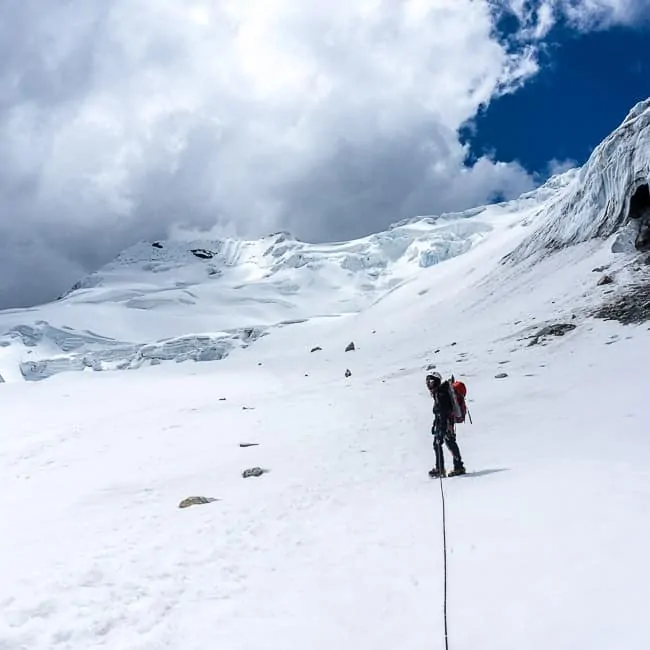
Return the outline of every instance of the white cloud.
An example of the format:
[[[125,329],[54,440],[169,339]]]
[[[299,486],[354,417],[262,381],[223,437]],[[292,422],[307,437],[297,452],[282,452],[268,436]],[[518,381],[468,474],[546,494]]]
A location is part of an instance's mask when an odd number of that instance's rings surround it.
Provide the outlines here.
[[[570,159],[561,160],[557,159],[553,159],[548,162],[547,167],[547,171],[549,176],[559,175],[569,170],[577,167],[578,165],[577,161]]]
[[[506,0],[508,7],[521,23],[522,29],[519,35],[531,39],[543,39],[559,19],[564,19],[573,27],[582,31],[589,31],[609,28],[613,26],[636,26],[640,23],[647,23],[650,19],[650,0]]]
[[[173,226],[220,227],[247,237],[287,227],[304,239],[351,237],[381,228],[405,216],[468,207],[498,193],[515,194],[532,182],[522,167],[484,159],[469,169],[456,131],[496,95],[512,91],[537,72],[535,44],[503,44],[494,37],[495,6],[491,0],[335,0],[321,3],[292,0],[91,0],[81,3],[6,0],[0,7],[0,305],[25,304],[48,298],[138,238],[163,238]],[[524,29],[541,38],[553,23],[555,14],[544,9],[526,18]]]
[[[516,36],[519,40],[528,40],[537,41],[543,39],[556,23],[556,0],[538,0],[531,2],[531,0],[507,0],[504,6],[517,18],[520,24],[520,29]]]
[[[641,22],[647,22],[649,18],[650,0],[561,0],[561,7],[573,24],[581,30],[604,29],[616,25],[634,26]]]

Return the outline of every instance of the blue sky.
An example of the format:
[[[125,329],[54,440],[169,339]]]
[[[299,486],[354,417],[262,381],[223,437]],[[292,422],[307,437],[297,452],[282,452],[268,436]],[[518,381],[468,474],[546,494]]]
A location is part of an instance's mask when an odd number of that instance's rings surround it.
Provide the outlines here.
[[[560,26],[550,33],[546,50],[542,57],[542,70],[515,93],[495,99],[474,121],[472,130],[464,130],[464,138],[471,146],[471,158],[490,152],[496,159],[508,162],[518,160],[528,171],[545,175],[550,160],[570,160],[582,165],[596,146],[617,127],[634,104],[650,96],[650,25],[636,27],[619,27],[583,34]]]

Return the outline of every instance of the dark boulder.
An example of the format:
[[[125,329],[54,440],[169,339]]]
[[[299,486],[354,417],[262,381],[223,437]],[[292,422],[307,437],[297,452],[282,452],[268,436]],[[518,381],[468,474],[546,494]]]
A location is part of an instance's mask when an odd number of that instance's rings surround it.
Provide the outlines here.
[[[186,508],[194,505],[211,503],[218,500],[216,498],[199,496],[193,496],[183,499],[179,504],[178,508]]]
[[[259,467],[255,467],[244,470],[242,473],[242,478],[257,477],[261,476],[267,471]]]
[[[206,249],[196,248],[198,249],[191,249],[190,252],[198,258],[203,259],[212,259],[216,254]]]

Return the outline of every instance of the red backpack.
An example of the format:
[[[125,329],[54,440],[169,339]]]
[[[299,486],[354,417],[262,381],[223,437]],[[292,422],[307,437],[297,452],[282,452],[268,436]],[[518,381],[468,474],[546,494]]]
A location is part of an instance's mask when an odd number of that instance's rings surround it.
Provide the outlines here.
[[[454,409],[454,421],[457,423],[464,423],[468,412],[466,401],[467,390],[466,386],[462,381],[456,380],[452,376],[449,382],[451,388],[450,392]]]

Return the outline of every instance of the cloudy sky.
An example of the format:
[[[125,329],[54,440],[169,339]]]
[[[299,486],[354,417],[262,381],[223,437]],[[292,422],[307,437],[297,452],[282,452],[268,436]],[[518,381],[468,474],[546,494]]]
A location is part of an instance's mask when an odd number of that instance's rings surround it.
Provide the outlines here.
[[[499,158],[497,145],[473,147],[462,130],[480,138],[480,118],[506,96],[518,97],[551,64],[548,46],[558,28],[577,34],[604,33],[616,27],[639,30],[650,11],[648,0],[280,0],[3,0],[0,4],[0,308],[29,305],[54,298],[80,277],[137,240],[163,238],[174,225],[251,238],[284,228],[307,241],[346,239],[382,229],[401,218],[469,207],[500,197],[514,197],[540,181],[541,165],[527,165],[524,151]],[[550,154],[546,166],[565,162]]]

